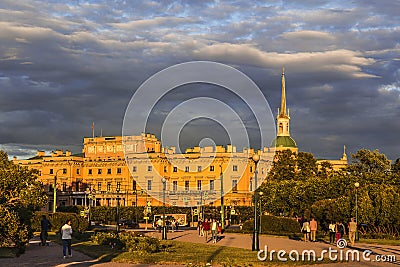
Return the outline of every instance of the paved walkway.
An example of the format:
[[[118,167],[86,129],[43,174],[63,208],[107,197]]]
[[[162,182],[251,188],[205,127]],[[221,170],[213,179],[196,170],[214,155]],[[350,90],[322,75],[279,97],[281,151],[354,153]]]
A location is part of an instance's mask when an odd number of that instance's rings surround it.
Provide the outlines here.
[[[73,258],[62,259],[62,247],[56,243],[51,242],[49,246],[43,247],[39,246],[39,240],[35,237],[27,247],[26,252],[18,258],[6,259],[0,259],[0,266],[5,266],[9,267],[16,266],[56,266],[60,267],[69,266],[74,266],[81,267],[85,266],[108,267],[151,267],[156,265],[138,264],[108,263],[101,263],[77,251],[73,251]],[[346,263],[340,263],[340,267],[345,266],[368,266],[373,267],[400,266],[400,246],[394,246],[358,244],[352,249],[359,251],[361,257],[364,250],[369,249],[374,253],[370,256],[371,262],[366,261]],[[282,250],[288,252],[292,250],[297,250],[300,254],[304,250],[315,250],[317,257],[322,250],[337,249],[337,247],[323,242],[306,242],[284,238],[266,236],[260,235],[260,249],[264,249],[267,245],[268,252]],[[168,239],[197,243],[207,243],[211,246],[227,246],[247,249],[251,249],[252,238],[251,235],[235,234],[228,233],[215,244],[206,241],[204,237],[199,237],[197,231],[193,230],[184,230],[186,231],[168,232]],[[397,263],[385,263],[374,261],[376,255],[395,255],[397,259]],[[151,231],[148,235],[160,238],[160,233]],[[327,266],[331,267],[336,266],[333,264],[321,264],[317,266],[323,267]]]

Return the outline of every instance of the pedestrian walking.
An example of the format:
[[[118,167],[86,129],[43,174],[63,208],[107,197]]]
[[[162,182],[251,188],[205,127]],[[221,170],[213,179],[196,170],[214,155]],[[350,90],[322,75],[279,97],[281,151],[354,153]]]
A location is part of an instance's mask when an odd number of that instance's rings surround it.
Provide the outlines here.
[[[197,226],[199,237],[203,236],[204,235],[203,233],[203,229],[202,222],[199,218]]]
[[[62,226],[61,231],[62,240],[63,252],[63,257],[64,259],[67,258],[67,249],[68,251],[68,257],[72,257],[72,252],[71,248],[72,240],[72,233],[71,220],[67,220],[65,224]]]
[[[329,225],[329,232],[330,242],[331,244],[335,243],[335,236],[336,232],[335,229],[335,225],[332,221]]]
[[[354,246],[356,236],[357,228],[357,224],[354,219],[355,218],[351,218],[351,220],[348,224],[349,234],[349,238],[351,246]]]
[[[48,245],[46,246],[50,245],[47,243],[48,234],[49,229],[50,230],[52,226],[50,222],[46,217],[45,215],[42,215],[41,224],[41,230],[40,237],[41,243],[38,244],[43,246]]]
[[[302,226],[301,231],[304,235],[304,242],[308,242],[310,235],[310,227],[309,222],[305,219]]]
[[[345,229],[344,225],[340,222],[337,222],[336,225],[336,242],[340,239],[345,235]]]
[[[206,218],[203,223],[202,226],[203,224],[203,230],[206,242],[208,242],[208,234],[210,230],[210,223],[209,223],[207,218]]]
[[[309,224],[310,224],[310,231],[311,235],[310,238],[312,242],[316,242],[316,238],[317,226],[317,221],[313,218],[312,218]]]
[[[216,220],[214,219],[212,219],[211,228],[212,238],[212,242],[214,243],[218,242],[217,241],[218,225]]]
[[[174,218],[171,223],[171,228],[173,233],[176,229],[176,225],[177,223]]]

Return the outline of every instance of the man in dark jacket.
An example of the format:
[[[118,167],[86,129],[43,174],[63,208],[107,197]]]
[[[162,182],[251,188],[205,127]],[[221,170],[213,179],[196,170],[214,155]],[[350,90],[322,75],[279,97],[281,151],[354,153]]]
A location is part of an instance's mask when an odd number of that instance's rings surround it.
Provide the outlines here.
[[[45,215],[42,215],[41,226],[41,230],[40,237],[41,241],[40,245],[45,246],[47,243],[48,234],[48,230],[51,228],[51,224],[49,220],[47,219]]]

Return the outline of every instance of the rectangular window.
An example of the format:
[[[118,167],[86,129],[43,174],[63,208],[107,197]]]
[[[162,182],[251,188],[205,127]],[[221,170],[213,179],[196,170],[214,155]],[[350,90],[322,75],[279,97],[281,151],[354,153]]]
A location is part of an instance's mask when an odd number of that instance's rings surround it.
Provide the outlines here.
[[[164,172],[167,172],[167,166],[164,166]]]
[[[111,182],[107,182],[107,191],[110,192],[111,190]]]
[[[177,172],[177,167],[173,167],[173,172]]]
[[[232,191],[233,193],[237,193],[238,192],[237,187],[237,180],[232,180]]]
[[[117,168],[117,174],[121,174],[122,173],[122,169],[121,168]]]
[[[80,169],[76,169],[76,174],[79,175],[80,173]]]
[[[147,180],[147,190],[151,191],[152,189],[152,181],[151,180]]]
[[[135,166],[132,167],[132,172],[136,172],[137,171],[137,167]]]
[[[98,182],[97,187],[98,187],[98,191],[101,191],[102,189],[102,183],[100,182]]]
[[[149,172],[152,171],[152,166],[148,166],[148,168],[147,168]]]
[[[92,169],[88,169],[88,174],[91,175],[92,175]]]
[[[67,186],[66,182],[63,182],[62,185],[62,191],[67,191]]]
[[[50,174],[53,174],[53,169],[50,169]]]
[[[177,191],[177,185],[178,185],[177,181],[173,181],[173,191]]]
[[[202,166],[198,166],[197,170],[198,168],[198,172],[201,172],[202,170]]]
[[[135,191],[137,190],[137,185],[135,180],[133,180],[132,183],[132,190]]]
[[[185,166],[185,172],[189,172],[189,166]]]
[[[121,182],[117,182],[116,185],[116,191],[119,192],[121,188]]]
[[[197,190],[200,190],[198,191],[202,190],[202,182],[203,181],[199,180],[197,182]]]
[[[250,172],[253,172],[253,168],[254,167],[250,166]]]
[[[238,166],[237,165],[233,165],[233,171],[236,171],[234,172],[238,171]]]
[[[62,174],[67,174],[67,169],[65,167],[62,172],[64,173]]]
[[[210,167],[210,171],[214,171],[214,166],[212,164]]]
[[[215,181],[214,180],[210,180],[210,190],[215,190],[215,184],[214,186]]]
[[[111,174],[111,168],[110,168],[108,169],[107,170],[107,174]]]
[[[98,169],[98,174],[102,174],[102,169]]]
[[[185,181],[185,190],[188,191],[189,191],[189,181]]]

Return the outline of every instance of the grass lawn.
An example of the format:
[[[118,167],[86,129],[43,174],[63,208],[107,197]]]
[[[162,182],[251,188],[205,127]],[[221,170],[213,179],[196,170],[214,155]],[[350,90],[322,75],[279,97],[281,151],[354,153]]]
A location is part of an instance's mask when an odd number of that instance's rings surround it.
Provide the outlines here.
[[[125,263],[136,263],[149,264],[153,263],[160,264],[177,264],[189,266],[206,266],[208,262],[214,266],[250,266],[297,265],[303,265],[308,262],[288,262],[268,261],[262,262],[257,259],[257,253],[249,250],[238,248],[195,243],[184,242],[169,240],[161,242],[165,245],[165,250],[157,253],[126,252],[117,250],[105,245],[97,245],[90,241],[82,241],[73,239],[73,249],[81,252],[93,258],[96,258],[103,262],[111,261]],[[49,239],[60,242],[60,237],[53,235],[49,235]]]

